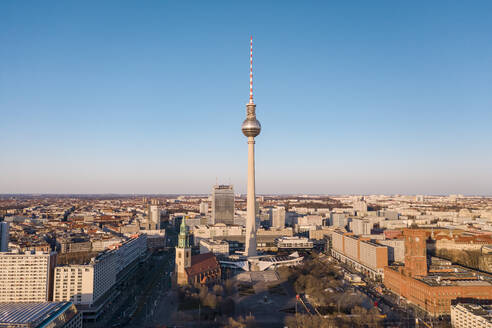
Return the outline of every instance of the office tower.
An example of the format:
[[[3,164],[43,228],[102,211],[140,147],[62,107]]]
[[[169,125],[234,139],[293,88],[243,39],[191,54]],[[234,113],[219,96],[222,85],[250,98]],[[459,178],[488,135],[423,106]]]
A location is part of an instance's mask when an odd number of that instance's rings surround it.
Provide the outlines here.
[[[0,252],[8,252],[9,236],[9,223],[7,222],[0,222]]]
[[[272,227],[275,228],[284,228],[285,226],[285,216],[286,212],[285,211],[285,207],[279,206],[272,209]]]
[[[43,302],[51,300],[53,273],[56,253],[46,253],[38,251],[34,252],[18,253],[13,252],[5,253],[0,253],[0,302]]]
[[[200,209],[200,214],[205,215],[209,214],[208,213],[208,203],[204,202],[201,202],[200,204],[199,211]]]
[[[212,224],[222,223],[230,225],[234,223],[234,199],[235,201],[234,195],[233,186],[229,185],[217,185],[213,187],[212,194]]]
[[[261,126],[259,122],[256,118],[256,114],[255,112],[256,106],[253,101],[253,72],[252,68],[253,58],[253,42],[251,36],[250,47],[250,91],[249,102],[246,106],[247,110],[247,117],[242,126],[242,132],[248,139],[248,171],[247,194],[247,207],[245,253],[248,256],[256,256],[256,232],[255,215],[256,211],[255,182],[255,166],[254,153],[255,137],[259,135],[261,130]]]
[[[160,210],[159,206],[155,205],[150,205],[148,210],[147,223],[147,229],[152,230],[160,229]]]

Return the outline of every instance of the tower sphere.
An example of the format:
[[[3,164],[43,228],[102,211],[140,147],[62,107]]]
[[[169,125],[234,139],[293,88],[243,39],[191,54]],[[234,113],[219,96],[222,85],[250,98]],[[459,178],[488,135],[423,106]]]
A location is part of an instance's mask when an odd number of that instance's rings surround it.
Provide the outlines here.
[[[243,134],[247,137],[255,137],[259,135],[261,130],[261,126],[259,121],[255,118],[248,118],[243,122],[242,126],[242,130]]]

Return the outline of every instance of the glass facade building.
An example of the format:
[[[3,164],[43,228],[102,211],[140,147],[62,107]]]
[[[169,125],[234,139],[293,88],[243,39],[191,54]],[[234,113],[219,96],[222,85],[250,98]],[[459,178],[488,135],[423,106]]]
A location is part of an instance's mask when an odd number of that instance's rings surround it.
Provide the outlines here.
[[[233,187],[232,185],[215,185],[212,190],[212,224],[222,223],[230,225],[234,224],[234,215],[235,209],[234,200],[235,202]]]

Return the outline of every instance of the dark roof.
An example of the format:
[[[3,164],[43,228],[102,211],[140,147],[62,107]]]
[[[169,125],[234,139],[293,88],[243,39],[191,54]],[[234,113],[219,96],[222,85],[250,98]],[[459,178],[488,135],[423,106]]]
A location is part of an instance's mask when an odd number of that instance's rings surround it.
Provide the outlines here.
[[[210,253],[206,253],[192,256],[191,259],[191,266],[186,269],[188,276],[193,276],[198,274],[204,272],[218,268],[220,266],[218,261],[213,253],[209,252]]]
[[[0,327],[24,327],[28,328],[41,326],[45,322],[50,322],[73,306],[71,302],[38,302],[36,303],[0,303]]]

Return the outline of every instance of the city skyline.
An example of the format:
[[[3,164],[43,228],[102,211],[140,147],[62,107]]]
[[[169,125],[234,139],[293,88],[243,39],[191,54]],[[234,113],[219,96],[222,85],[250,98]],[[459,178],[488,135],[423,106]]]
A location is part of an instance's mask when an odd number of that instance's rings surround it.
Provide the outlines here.
[[[117,2],[80,4],[56,3],[34,6],[5,1],[0,6],[0,39],[6,50],[0,54],[0,111],[2,120],[0,193],[172,194],[187,193],[207,194],[217,177],[221,183],[233,184],[238,193],[246,193],[246,158],[244,137],[236,129],[243,118],[247,84],[246,40],[253,33],[257,50],[255,58],[255,92],[264,129],[257,148],[256,185],[257,194],[446,194],[491,195],[492,172],[491,129],[492,48],[488,32],[492,25],[486,14],[492,4],[478,1],[473,7],[458,3],[404,4],[382,2],[378,5],[286,4],[282,7],[256,2],[249,4],[184,4],[151,2],[145,7]]]

